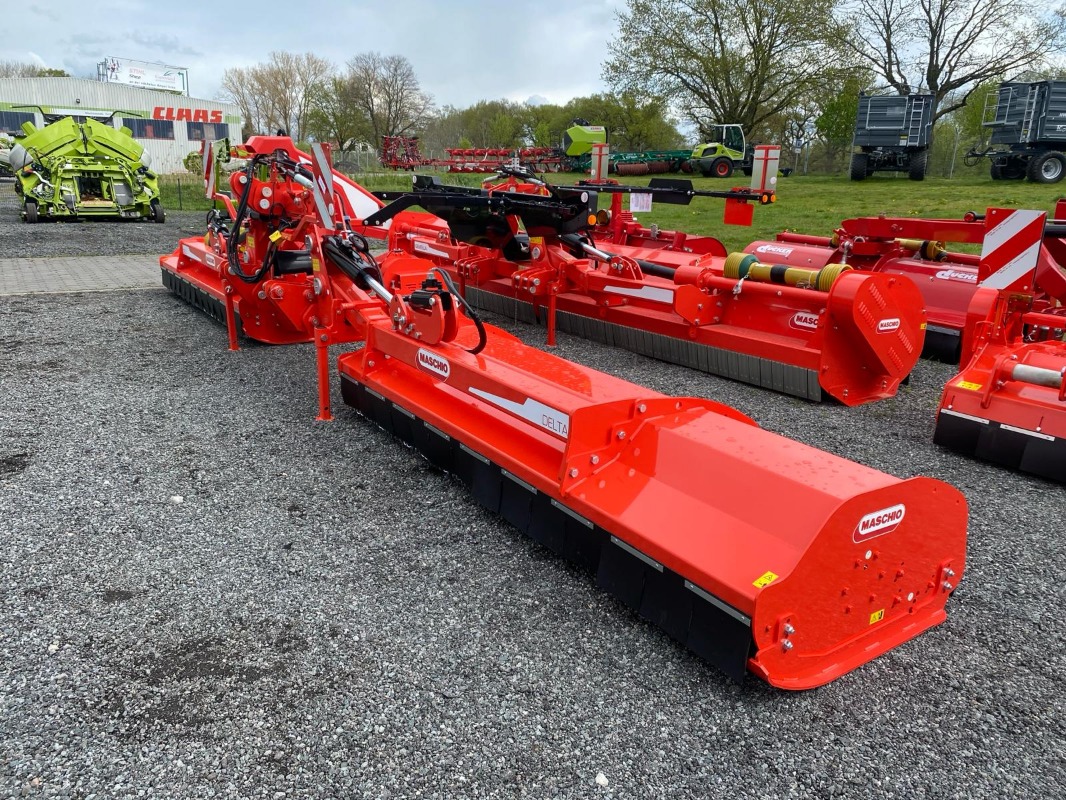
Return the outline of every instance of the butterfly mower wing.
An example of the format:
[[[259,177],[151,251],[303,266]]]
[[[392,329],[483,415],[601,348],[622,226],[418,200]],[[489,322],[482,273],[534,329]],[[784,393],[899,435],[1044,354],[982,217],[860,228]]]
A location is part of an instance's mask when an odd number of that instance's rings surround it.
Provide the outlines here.
[[[178,278],[219,301],[234,346],[238,307],[245,336],[267,342],[313,341],[318,362],[319,418],[330,418],[328,345],[360,341],[365,345],[338,357],[343,400],[463,482],[476,500],[549,549],[585,567],[606,591],[736,680],[751,672],[775,686],[794,689],[819,687],[944,620],[946,603],[965,566],[966,504],[959,491],[924,476],[901,480],[762,430],[744,415],[711,400],[666,396],[542,352],[483,322],[463,299],[449,273],[422,258],[394,251],[377,262],[323,190],[329,164],[315,157],[310,180],[289,155],[272,148],[258,154],[232,183],[241,192],[226,234],[184,240],[160,263],[169,286]],[[561,217],[581,212],[581,196],[543,212]],[[274,203],[253,215],[246,210],[264,196]],[[220,267],[205,268],[209,252]],[[767,491],[780,501],[765,503]]]
[[[379,193],[390,205],[366,221],[393,220],[390,247],[429,259],[451,274],[474,306],[531,321],[546,319],[550,345],[558,329],[670,362],[812,400],[830,397],[851,406],[893,396],[921,353],[926,322],[920,293],[908,279],[857,272],[844,265],[828,264],[816,269],[787,265],[769,252],[757,258],[726,253],[719,243],[685,241],[682,249],[655,246],[632,229],[605,245],[595,238],[597,191],[617,193],[638,188],[597,185],[558,187],[510,182],[485,190],[448,187],[427,179],[407,193]],[[712,194],[751,211],[751,202],[771,202],[772,190],[693,191],[688,181],[661,181],[640,191],[671,202],[687,202],[698,194]],[[577,198],[587,207],[583,213],[557,213],[554,209]],[[431,213],[410,212],[416,204]]]

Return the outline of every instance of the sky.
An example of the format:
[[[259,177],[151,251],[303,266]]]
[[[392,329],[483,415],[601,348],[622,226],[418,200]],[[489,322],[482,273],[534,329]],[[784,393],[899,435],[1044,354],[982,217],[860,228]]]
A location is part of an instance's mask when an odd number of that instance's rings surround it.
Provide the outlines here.
[[[65,70],[75,77],[96,77],[96,64],[108,57],[141,60],[188,68],[190,95],[204,99],[218,99],[224,70],[267,62],[270,51],[311,52],[333,62],[339,69],[356,54],[370,52],[404,55],[412,64],[424,90],[430,93],[438,106],[466,107],[480,100],[505,99],[524,102],[532,98],[555,103],[608,90],[599,75],[615,25],[615,11],[625,8],[625,0],[585,0],[567,5],[526,0],[408,0],[340,2],[262,0],[244,4],[126,0],[35,0],[9,4],[3,12],[8,34],[0,40],[0,60],[26,62]]]

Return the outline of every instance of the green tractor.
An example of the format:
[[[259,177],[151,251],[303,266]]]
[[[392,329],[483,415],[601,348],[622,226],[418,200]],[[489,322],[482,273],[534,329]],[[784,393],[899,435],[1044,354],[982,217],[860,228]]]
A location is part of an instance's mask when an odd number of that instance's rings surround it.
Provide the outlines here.
[[[693,171],[699,171],[706,177],[729,178],[736,169],[741,169],[746,176],[751,176],[753,166],[754,148],[748,145],[740,124],[718,124],[708,126],[706,129],[712,141],[697,145],[693,151],[689,162]]]
[[[159,198],[158,176],[149,170],[150,156],[132,136],[130,128],[117,129],[109,125],[113,114],[101,122],[88,116],[81,122],[70,116],[49,118],[46,114],[47,125],[39,130],[29,121],[22,125],[25,135],[11,146],[7,158],[16,178],[15,191],[22,199],[21,217],[27,224],[46,219],[77,219],[89,217],[151,220],[158,223],[165,222],[165,213]]]

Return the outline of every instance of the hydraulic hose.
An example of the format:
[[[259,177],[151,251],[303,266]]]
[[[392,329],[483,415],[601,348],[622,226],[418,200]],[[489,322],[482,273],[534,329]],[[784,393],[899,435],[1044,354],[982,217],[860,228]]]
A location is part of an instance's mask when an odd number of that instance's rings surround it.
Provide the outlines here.
[[[606,262],[618,256],[593,246],[577,234],[562,234],[559,240],[578,248],[587,254]],[[644,273],[668,279],[673,280],[676,272],[675,268],[661,265],[642,259],[633,259],[640,267]]]
[[[482,321],[474,309],[459,292],[450,275],[439,267],[434,267],[430,271],[439,275],[451,294],[458,300],[467,315],[474,323],[479,335],[479,341],[476,347],[467,351],[475,355],[481,352],[487,344],[487,335]]]

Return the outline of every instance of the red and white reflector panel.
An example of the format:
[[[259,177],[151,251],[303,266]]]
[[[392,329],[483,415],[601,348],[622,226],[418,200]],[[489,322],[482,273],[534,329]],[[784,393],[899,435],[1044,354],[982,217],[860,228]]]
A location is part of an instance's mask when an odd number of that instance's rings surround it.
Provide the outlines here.
[[[981,285],[995,289],[1030,290],[1033,285],[1046,219],[1046,211],[989,209],[986,218],[987,227],[982,250],[979,272]]]

